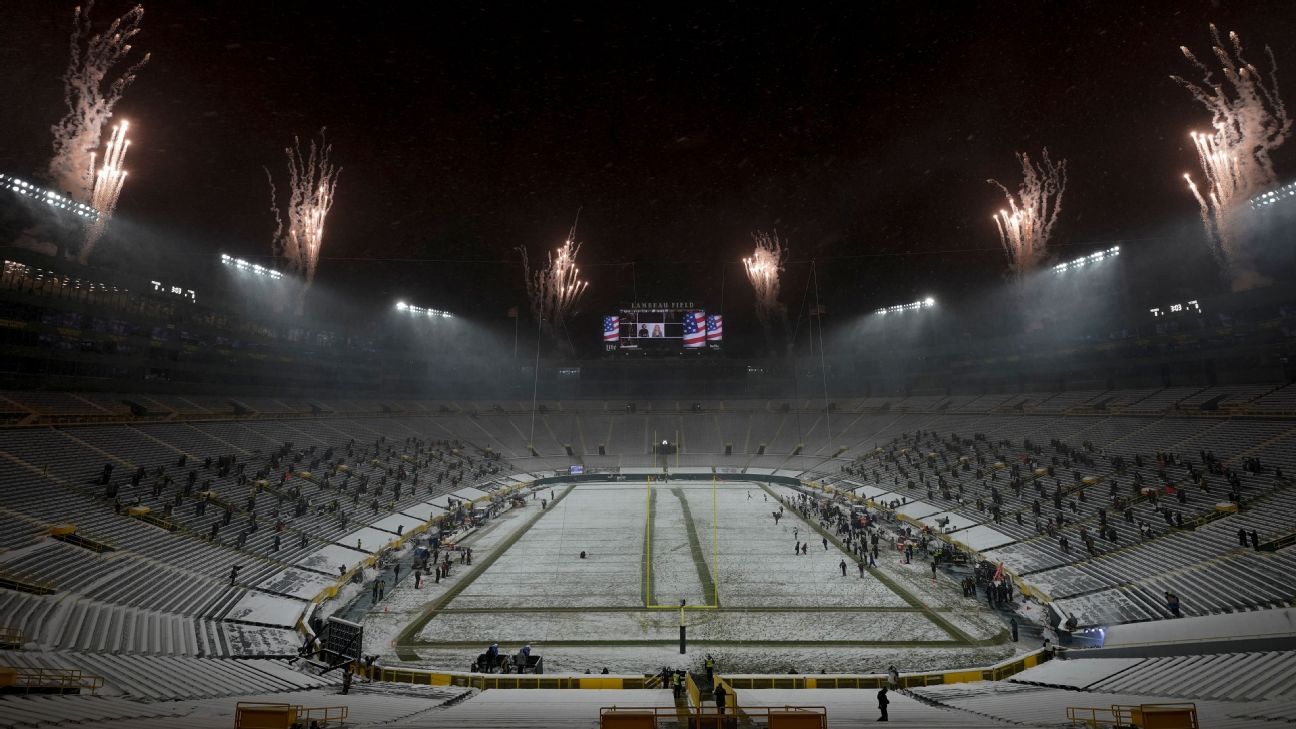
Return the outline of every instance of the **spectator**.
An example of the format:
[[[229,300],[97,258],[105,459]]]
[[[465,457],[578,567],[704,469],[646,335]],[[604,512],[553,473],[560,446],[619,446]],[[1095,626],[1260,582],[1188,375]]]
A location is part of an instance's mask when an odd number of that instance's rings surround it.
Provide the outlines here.
[[[1167,608],[1174,618],[1181,618],[1180,607],[1180,601],[1176,594],[1166,591],[1165,596],[1166,604]]]

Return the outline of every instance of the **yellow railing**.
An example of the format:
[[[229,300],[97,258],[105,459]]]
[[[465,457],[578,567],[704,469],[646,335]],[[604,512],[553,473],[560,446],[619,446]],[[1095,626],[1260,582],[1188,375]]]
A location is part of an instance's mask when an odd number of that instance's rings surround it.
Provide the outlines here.
[[[686,674],[685,686],[688,696],[690,706],[695,707],[701,706],[702,700],[700,689],[694,680],[691,673]]]
[[[361,666],[355,669],[359,675],[372,680],[431,686],[462,686],[480,690],[495,689],[646,689],[655,685],[652,677],[630,676],[549,676],[532,673],[465,673],[414,668],[387,668],[380,665]],[[729,703],[736,703],[741,689],[878,689],[889,684],[886,673],[867,673],[864,675],[814,676],[715,676],[715,683],[724,686]],[[899,679],[900,686],[936,686],[976,681],[999,681],[1042,663],[1049,657],[1046,651],[1038,650],[1005,662],[957,671],[935,671],[927,673],[903,673]],[[689,700],[698,707],[704,697],[690,675],[683,684],[687,687]]]
[[[751,676],[735,675],[717,676],[716,681],[725,685],[727,691],[732,691],[734,687],[745,689],[876,689],[890,684],[888,674],[843,674],[839,675],[757,675]],[[929,686],[968,682],[1001,680],[1033,667],[1047,660],[1050,654],[1041,648],[1031,653],[986,667],[958,670],[903,674],[899,675],[899,686],[904,687]]]
[[[23,693],[79,693],[85,689],[94,694],[103,684],[102,677],[85,674],[78,669],[16,667],[0,666],[0,687]]]
[[[349,716],[348,706],[310,707],[285,703],[257,702],[239,702],[236,704],[235,725],[236,729],[289,729],[296,726],[328,727],[341,725]]]
[[[1199,725],[1195,704],[1190,702],[1178,703],[1130,705],[1112,705],[1108,707],[1067,707],[1067,719],[1074,726],[1086,726],[1092,729],[1104,729],[1110,726],[1144,727],[1160,729],[1198,729]]]

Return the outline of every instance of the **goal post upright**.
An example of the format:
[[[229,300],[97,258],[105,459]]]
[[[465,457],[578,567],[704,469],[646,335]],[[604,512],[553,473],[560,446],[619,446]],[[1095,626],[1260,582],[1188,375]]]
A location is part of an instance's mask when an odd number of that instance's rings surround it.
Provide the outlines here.
[[[713,472],[712,483],[712,539],[713,553],[712,568],[713,572],[712,577],[712,584],[713,592],[711,605],[719,605],[718,593],[719,579],[720,573],[718,559],[718,518],[717,495],[717,479]]]
[[[646,484],[646,506],[645,513],[646,519],[645,538],[645,562],[643,566],[644,582],[645,587],[644,596],[645,607],[652,607],[653,597],[651,584],[652,576],[652,476],[648,474]]]

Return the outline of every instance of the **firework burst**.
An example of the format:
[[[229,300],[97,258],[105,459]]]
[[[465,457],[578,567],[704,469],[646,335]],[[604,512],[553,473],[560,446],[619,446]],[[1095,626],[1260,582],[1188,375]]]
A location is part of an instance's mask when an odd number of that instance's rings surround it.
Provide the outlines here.
[[[764,330],[767,342],[772,348],[773,326],[784,318],[785,311],[779,299],[781,277],[787,254],[785,242],[780,239],[776,231],[772,233],[757,231],[752,234],[755,247],[751,255],[743,259],[746,274],[754,289],[756,314]]]
[[[1212,133],[1190,133],[1204,179],[1204,190],[1197,185],[1190,174],[1183,175],[1199,206],[1204,228],[1212,243],[1212,249],[1236,291],[1267,283],[1266,277],[1254,270],[1249,251],[1237,231],[1233,218],[1239,205],[1252,196],[1274,185],[1277,179],[1270,156],[1286,139],[1292,125],[1278,92],[1275,60],[1271,49],[1265,48],[1270,61],[1269,80],[1244,58],[1242,44],[1236,33],[1229,33],[1229,43],[1226,47],[1216,26],[1211,25],[1212,51],[1220,66],[1221,80],[1186,47],[1181,47],[1182,54],[1202,73],[1202,82],[1196,84],[1178,76],[1171,77],[1212,113]]]
[[[88,203],[98,211],[99,215],[87,229],[85,240],[79,255],[80,261],[85,264],[101,236],[107,221],[114,211],[127,175],[122,165],[131,142],[126,136],[129,126],[128,122],[124,121],[112,128],[112,133],[105,149],[103,162],[95,176]],[[92,153],[90,163],[93,167],[96,156]]]
[[[1066,160],[1053,164],[1046,148],[1042,153],[1042,160],[1037,166],[1025,152],[1017,155],[1022,168],[1023,178],[1015,197],[1004,185],[993,179],[986,181],[999,187],[1003,193],[1007,206],[992,217],[997,227],[1001,242],[1008,256],[1011,269],[1020,282],[1025,274],[1036,268],[1045,259],[1046,250],[1058,218],[1066,182]]]
[[[111,118],[114,108],[137,73],[149,60],[149,53],[114,77],[113,69],[125,61],[132,49],[131,40],[139,33],[144,11],[139,5],[114,20],[103,33],[92,33],[91,13],[94,5],[92,0],[83,9],[78,7],[74,14],[74,25],[70,40],[70,60],[63,77],[66,114],[60,122],[52,127],[54,156],[47,167],[51,182],[80,202],[88,203],[99,182],[95,171],[94,156],[100,145],[102,132]]]
[[[588,286],[588,282],[580,279],[577,257],[580,250],[580,244],[574,240],[576,228],[574,224],[564,245],[550,253],[543,268],[532,270],[525,247],[518,247],[522,260],[527,294],[532,311],[545,331],[561,341],[567,322],[574,311],[576,305]]]
[[[313,139],[305,152],[299,139],[294,136],[294,145],[285,149],[288,165],[288,199],[285,211],[281,211],[273,177],[268,168],[265,169],[271,192],[271,206],[276,222],[272,245],[274,255],[284,260],[288,268],[300,276],[303,282],[298,299],[298,310],[300,314],[306,291],[313,281],[323,242],[326,220],[333,203],[337,180],[341,170],[330,161],[331,147],[326,141],[325,130],[321,129],[318,144]]]

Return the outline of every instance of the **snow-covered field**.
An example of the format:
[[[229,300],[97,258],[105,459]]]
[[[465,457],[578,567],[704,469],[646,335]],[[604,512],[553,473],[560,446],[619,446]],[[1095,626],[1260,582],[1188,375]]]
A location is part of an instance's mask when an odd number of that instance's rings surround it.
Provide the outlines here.
[[[689,636],[692,640],[793,642],[800,641],[947,641],[949,636],[919,612],[820,612],[791,611],[693,611],[688,613]],[[678,637],[679,612],[672,610],[609,612],[587,611],[578,612],[452,613],[441,613],[433,622],[439,636],[454,636],[454,640],[518,645],[528,642],[557,642],[574,640],[603,641],[675,641]]]
[[[579,486],[564,498],[451,603],[450,607],[569,607],[636,606],[641,604],[642,553],[645,528],[645,491],[626,484]],[[585,560],[578,555],[586,551]]]
[[[908,603],[868,572],[861,579],[853,560],[847,558],[847,574],[842,576],[839,563],[846,556],[830,542],[824,547],[822,536],[790,512],[775,525],[771,514],[778,506],[772,499],[766,502],[764,490],[749,484],[718,484],[713,498],[711,483],[695,483],[671,487],[681,489],[688,500],[699,538],[703,540],[703,555],[709,566],[713,560],[711,543],[713,511],[715,515],[721,605],[748,607],[905,607]],[[810,543],[806,555],[792,555],[797,541]]]
[[[771,515],[778,503],[758,484],[704,482],[654,483],[652,500],[652,593],[658,606],[676,604],[681,597],[696,607],[711,603],[698,569],[718,581],[720,608],[687,611],[691,647],[686,657],[677,653],[679,611],[645,607],[645,539],[650,498],[644,482],[579,484],[519,536],[518,531],[537,513],[538,504],[512,511],[469,540],[479,563],[512,536],[518,538],[483,571],[457,565],[451,584],[471,580],[418,634],[419,665],[463,669],[483,647],[497,641],[506,653],[529,641],[545,658],[547,672],[619,671],[650,672],[664,665],[690,665],[711,652],[730,670],[865,671],[894,663],[912,669],[984,665],[1013,655],[1013,645],[965,646],[870,571],[861,577],[853,561],[790,510],[776,525]],[[943,575],[934,579],[926,563],[902,564],[894,553],[882,553],[877,568],[921,605],[931,607],[974,640],[998,635],[1003,625]],[[425,584],[418,592],[404,581],[366,620],[366,646],[397,664],[392,638],[448,586]],[[793,555],[796,541],[810,543],[807,555]],[[684,502],[688,508],[696,543],[690,542]],[[824,642],[877,644],[823,646]],[[839,567],[845,556],[847,575]]]

